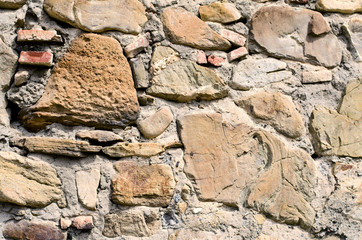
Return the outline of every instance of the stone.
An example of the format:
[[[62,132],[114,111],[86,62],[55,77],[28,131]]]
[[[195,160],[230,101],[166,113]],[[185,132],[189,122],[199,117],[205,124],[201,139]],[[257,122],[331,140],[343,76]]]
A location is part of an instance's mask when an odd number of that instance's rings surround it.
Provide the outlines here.
[[[199,7],[199,11],[201,19],[204,21],[209,21],[223,23],[227,23],[234,22],[240,19],[241,18],[241,14],[234,4],[225,2],[214,2],[212,3],[207,5],[203,5]]]
[[[127,45],[124,49],[125,53],[128,58],[132,58],[134,57],[143,50],[147,47],[149,46],[149,41],[147,37],[148,36],[142,35],[138,37],[133,41],[133,42]]]
[[[361,13],[362,11],[362,4],[361,0],[318,0],[316,4],[316,6],[317,10],[329,12],[335,12],[351,14],[352,13]]]
[[[172,43],[178,44],[185,45],[203,50],[226,50],[230,48],[231,44],[225,39],[215,32],[204,22],[191,13],[179,7],[168,7],[163,10],[162,17],[162,21],[164,28],[165,33]]]
[[[61,185],[61,181],[57,176],[56,170],[49,165],[48,163],[24,157],[12,152],[6,152],[0,151],[0,202],[6,202],[29,207],[44,207],[54,202],[60,201],[64,198],[62,190],[60,189]]]
[[[195,239],[219,240],[227,239],[228,238],[224,235],[220,233],[209,232],[205,231],[188,229],[186,228],[182,228],[184,229],[177,229],[175,233],[171,234],[168,240],[191,240]]]
[[[157,75],[170,64],[179,60],[180,59],[178,54],[176,51],[169,47],[161,46],[156,46],[156,47],[153,52],[152,57],[150,64],[151,68],[151,72],[153,75]]]
[[[196,62],[201,65],[206,64],[207,64],[207,58],[205,52],[201,50],[198,50],[196,54]]]
[[[209,101],[222,98],[228,95],[228,91],[225,84],[215,72],[205,67],[200,66],[193,62],[188,60],[180,60],[168,65],[159,75],[153,77],[151,86],[146,91],[147,94],[158,97],[178,102],[189,102],[195,100],[204,100]]]
[[[337,38],[331,31],[329,25],[320,13],[308,9],[296,10],[288,6],[266,6],[259,9],[252,17],[252,29],[251,31],[256,42],[265,50],[268,55],[306,62],[307,61],[316,64],[322,65],[326,67],[334,67],[340,64],[342,57],[342,50]]]
[[[104,147],[102,150],[105,154],[111,157],[126,157],[133,156],[148,157],[156,155],[162,152],[164,152],[164,148],[161,144],[157,143],[147,142],[135,143],[121,142],[114,145],[108,147]]]
[[[80,171],[76,172],[76,184],[77,188],[78,198],[82,205],[88,209],[93,210],[95,210],[97,205],[97,191],[100,180],[100,170],[98,169],[93,169],[89,171]]]
[[[14,76],[14,85],[18,87],[26,83],[30,77],[30,73],[27,71],[24,70],[22,71],[17,72]]]
[[[261,214],[256,214],[255,216],[254,214],[254,219],[255,219],[258,225],[263,225],[266,220],[265,216]]]
[[[180,135],[185,148],[184,153],[185,166],[184,170],[188,178],[192,180],[199,200],[204,201],[215,201],[230,205],[244,204],[261,212],[279,222],[291,224],[297,224],[304,228],[311,228],[315,215],[311,202],[315,195],[314,190],[316,169],[312,158],[303,149],[289,148],[280,140],[268,132],[254,130],[243,123],[232,125],[223,121],[220,114],[210,113],[184,115],[178,119]]]
[[[23,6],[27,1],[28,0],[0,0],[0,8],[13,9],[17,9]]]
[[[44,0],[44,9],[50,16],[58,20],[65,22],[83,30],[93,32],[102,32],[110,30],[115,30],[127,33],[136,34],[142,32],[142,26],[146,23],[147,19],[144,6],[138,0],[103,0],[85,1],[63,0]]]
[[[0,126],[5,126],[9,127],[10,125],[10,117],[8,112],[6,108],[7,107],[7,103],[6,99],[5,94],[0,91]]]
[[[148,106],[153,104],[155,99],[151,96],[147,95],[140,95],[139,97],[138,95],[138,100],[140,105],[143,106]]]
[[[21,51],[20,56],[18,60],[19,63],[23,65],[43,66],[47,67],[51,67],[53,64],[53,54],[49,52],[33,51]]]
[[[171,123],[173,120],[173,115],[169,107],[161,107],[159,110],[152,115],[144,119],[138,119],[137,124],[138,128],[145,138],[150,139],[154,138],[162,134],[167,128]]]
[[[231,62],[246,56],[247,54],[248,56],[248,51],[245,47],[241,47],[239,48],[238,48],[232,51],[227,54],[228,61]]]
[[[67,52],[54,68],[46,86],[43,94],[36,104],[24,110],[20,113],[20,117],[27,128],[33,131],[37,131],[44,128],[47,125],[56,122],[68,125],[83,125],[106,129],[113,128],[119,128],[132,123],[137,119],[139,108],[136,91],[133,85],[132,75],[130,67],[126,59],[122,53],[122,48],[118,42],[114,38],[91,34],[83,34],[73,41]],[[112,86],[111,88],[103,86]]]
[[[1,91],[8,88],[17,66],[17,62],[18,58],[14,51],[6,44],[3,41],[1,37],[0,38],[0,91]]]
[[[98,130],[83,130],[76,133],[76,137],[83,139],[87,139],[91,141],[95,141],[101,143],[106,143],[110,142],[123,141],[123,138],[117,134],[114,133],[110,131]]]
[[[216,67],[218,67],[222,66],[225,61],[225,59],[221,57],[211,54],[212,55],[209,55],[207,59],[210,64]]]
[[[91,146],[88,142],[84,141],[80,141],[68,139],[55,138],[51,137],[27,137],[16,140],[15,145],[25,148],[26,150],[30,152],[48,154],[65,156],[72,157],[86,157],[88,153],[97,153],[101,151],[102,147],[100,146]]]
[[[242,107],[250,114],[254,117],[261,120],[261,121],[270,125],[276,129],[279,132],[287,136],[292,138],[296,138],[300,137],[304,135],[306,131],[302,117],[296,108],[292,100],[285,95],[279,93],[275,93],[262,92],[249,96],[243,97],[235,102],[237,105]]]
[[[233,77],[229,84],[233,89],[240,90],[248,90],[252,88],[259,88],[271,83],[278,82],[289,79],[292,75],[292,73],[286,69],[287,65],[286,63],[272,58],[254,59],[256,58],[248,58],[239,62],[234,69]]]
[[[328,82],[332,81],[333,77],[332,73],[330,70],[321,68],[323,69],[319,69],[312,71],[304,71],[302,74],[302,83],[307,84],[319,83]]]
[[[6,224],[3,230],[3,235],[7,238],[23,240],[50,240],[48,239],[57,240],[66,240],[66,235],[61,230],[50,224],[46,223],[40,223],[31,222],[26,220],[22,220],[18,222],[10,222]]]
[[[130,161],[119,161],[113,164],[118,173],[112,178],[112,199],[114,203],[122,205],[139,205],[157,207],[164,207],[168,205],[173,195],[175,187],[175,182],[172,170],[170,166],[165,164],[139,165],[138,163]]]
[[[289,0],[290,3],[301,4],[307,4],[308,2],[308,0]]]
[[[240,47],[244,47],[246,42],[246,38],[243,36],[233,31],[227,29],[224,29],[220,30],[220,35],[229,41],[233,44]]]
[[[362,18],[360,17],[352,17],[348,22],[343,25],[343,29],[348,39],[353,52],[357,61],[360,62],[362,61]]]
[[[136,88],[145,88],[149,87],[149,81],[150,77],[148,71],[145,70],[144,64],[142,60],[138,58],[134,59],[132,59],[131,58],[130,63],[134,78],[134,83]]]
[[[72,220],[68,219],[62,218],[60,220],[60,228],[63,230],[65,230],[69,228],[72,224]]]
[[[357,121],[361,121],[362,119],[362,77],[360,77],[359,80],[354,80],[349,82],[346,87],[344,96],[342,102],[340,106],[339,112],[344,115],[353,120]]]
[[[32,29],[30,30],[19,30],[17,33],[17,41],[20,42],[55,42],[60,43],[62,42],[62,38],[60,35],[59,36],[55,30],[44,30]]]
[[[79,230],[90,230],[94,228],[93,220],[92,216],[77,216],[79,217],[75,217],[72,221],[72,226]]]
[[[155,234],[161,227],[161,222],[159,214],[156,209],[144,209],[133,208],[135,209],[122,211],[114,213],[110,213],[105,216],[104,221],[105,222],[103,231],[103,235],[110,238],[117,237],[125,236],[144,237],[149,237]]]

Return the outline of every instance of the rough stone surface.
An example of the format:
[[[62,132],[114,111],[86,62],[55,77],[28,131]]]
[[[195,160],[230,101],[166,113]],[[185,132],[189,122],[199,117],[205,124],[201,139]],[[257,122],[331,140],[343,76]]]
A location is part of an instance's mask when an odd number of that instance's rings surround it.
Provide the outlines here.
[[[59,36],[55,30],[41,30],[33,29],[31,30],[19,30],[17,33],[17,41],[20,42],[62,42],[62,38],[60,35]]]
[[[108,147],[104,147],[102,151],[106,154],[112,157],[126,157],[133,156],[148,157],[159,154],[160,153],[164,151],[164,149],[162,145],[158,143],[145,142],[143,143],[134,143],[122,142]]]
[[[96,209],[97,202],[97,191],[100,179],[100,170],[98,169],[93,169],[89,171],[80,171],[76,172],[76,179],[77,191],[79,200],[87,209],[94,210]]]
[[[0,90],[0,126],[10,126],[10,118],[9,114],[6,109],[7,105],[7,100],[6,102],[5,94],[3,94]]]
[[[143,63],[141,59],[135,58],[136,59],[131,59],[130,62],[134,78],[135,86],[137,88],[145,88],[149,87],[149,81],[150,77],[148,71],[146,71],[146,70]]]
[[[317,9],[322,11],[333,12],[347,13],[362,12],[362,4],[361,0],[318,0],[316,6]]]
[[[151,139],[156,137],[162,134],[167,128],[171,123],[173,120],[173,115],[171,111],[168,107],[163,107],[160,109],[152,115],[146,118],[141,120],[139,119],[137,122],[137,126],[145,138]]]
[[[0,202],[8,202],[22,206],[35,207],[44,207],[53,202],[57,202],[63,198],[63,191],[60,189],[61,183],[56,173],[55,169],[51,167],[48,163],[24,157],[12,152],[2,152],[0,154]]]
[[[21,7],[28,1],[26,0],[0,0],[0,8],[12,9],[16,9]]]
[[[98,130],[84,130],[77,132],[76,135],[78,138],[92,140],[90,141],[95,141],[101,143],[111,142],[118,141],[123,141],[122,137],[110,131]]]
[[[358,121],[362,121],[362,76],[359,80],[355,80],[348,83],[346,87],[345,94],[342,101],[339,111],[342,114],[353,120]]]
[[[333,75],[331,71],[326,69],[322,69],[324,68],[312,71],[304,71],[302,74],[302,83],[306,84],[315,83],[327,82],[332,81],[333,77]]]
[[[156,206],[168,206],[174,191],[175,185],[174,177],[170,166],[164,164],[146,165],[143,166],[131,161],[119,161],[114,164],[115,169],[117,170],[118,174],[113,177],[112,182],[112,200],[116,203],[122,205],[133,205]]]
[[[76,228],[76,229],[83,230],[90,230],[94,228],[93,220],[92,216],[77,216],[79,217],[75,217],[72,221],[72,226]]]
[[[63,0],[44,0],[44,9],[50,16],[58,20],[63,21],[74,26],[90,32],[101,32],[109,30],[115,30],[127,33],[135,34],[141,32],[142,26],[146,23],[147,19],[144,6],[138,0],[105,0],[85,1]]]
[[[169,7],[164,9],[162,15],[162,20],[164,27],[165,32],[170,40],[175,43],[189,46],[204,50],[225,50],[231,47],[230,43],[215,32],[204,22],[191,13],[187,11],[182,8],[176,7]]]
[[[180,59],[178,54],[176,51],[169,47],[162,46],[158,46],[154,49],[152,57],[150,64],[151,66],[150,72],[151,71],[153,75],[157,75],[170,64],[179,60]]]
[[[333,33],[330,33],[331,29],[321,14],[317,12],[305,9],[301,10],[296,10],[286,6],[282,7],[278,6],[269,6],[260,8],[255,14],[252,19],[252,33],[255,40],[269,55],[302,61],[308,61],[328,67],[333,67],[340,64],[342,56],[342,50],[337,38]]]
[[[17,56],[13,50],[3,42],[2,38],[0,36],[0,88],[1,92],[4,88],[8,88],[12,77],[15,72],[17,63]]]
[[[77,125],[81,124],[103,128],[120,127],[135,121],[138,115],[139,108],[135,88],[134,90],[131,70],[126,59],[122,54],[122,49],[118,42],[111,38],[93,34],[84,34],[73,41],[71,46],[66,54],[55,67],[46,87],[43,95],[35,105],[27,109],[22,113],[21,117],[24,123],[29,129],[36,130],[40,129],[53,122],[57,122],[69,125]],[[113,87],[110,88],[103,88],[110,85]]]
[[[213,3],[206,5],[200,6],[199,10],[201,19],[204,21],[209,21],[223,23],[228,23],[236,21],[240,19],[241,18],[241,14],[238,10],[234,5],[230,3],[218,2],[213,2]]]
[[[343,28],[350,43],[352,49],[353,49],[355,56],[356,60],[360,62],[362,61],[362,18],[360,17],[353,17],[355,18],[351,18],[348,22],[344,24]]]

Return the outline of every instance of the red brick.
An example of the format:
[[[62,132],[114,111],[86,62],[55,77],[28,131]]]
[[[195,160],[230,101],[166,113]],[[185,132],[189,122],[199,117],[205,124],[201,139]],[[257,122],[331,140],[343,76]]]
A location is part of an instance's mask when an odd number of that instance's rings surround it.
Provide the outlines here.
[[[208,62],[212,65],[218,67],[219,67],[223,64],[225,60],[224,58],[213,55],[209,55],[211,56],[208,56]]]
[[[33,29],[35,30],[19,30],[18,32],[17,41],[20,42],[62,42],[62,39],[60,35],[59,36],[55,30],[37,30]]]
[[[207,59],[206,55],[204,51],[198,50],[196,56],[196,62],[199,64],[207,64]]]
[[[239,46],[241,47],[245,45],[246,39],[245,37],[237,33],[226,29],[222,29],[220,32],[220,35],[226,39],[228,40],[235,45]]]
[[[247,49],[245,47],[242,47],[238,48],[232,51],[227,54],[228,60],[230,62],[231,62],[242,57],[246,56],[248,53]]]
[[[135,56],[139,53],[145,48],[148,46],[149,46],[149,41],[146,35],[141,35],[134,41],[130,44],[126,46],[124,50],[125,50],[125,55],[126,53],[127,57],[131,58]]]
[[[20,64],[28,65],[45,66],[49,67],[52,66],[53,58],[53,54],[49,52],[33,51],[22,51],[20,54],[19,60],[18,60]]]

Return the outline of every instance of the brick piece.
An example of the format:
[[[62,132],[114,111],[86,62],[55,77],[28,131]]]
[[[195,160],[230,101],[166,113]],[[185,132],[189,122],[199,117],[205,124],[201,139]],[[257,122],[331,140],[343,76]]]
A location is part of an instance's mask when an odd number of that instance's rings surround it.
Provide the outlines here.
[[[232,43],[237,46],[243,47],[245,45],[246,39],[245,37],[233,31],[225,29],[223,29],[220,31],[220,35],[231,42]]]
[[[149,46],[149,41],[146,35],[141,35],[134,41],[130,44],[126,46],[124,50],[125,50],[125,55],[126,53],[127,57],[131,58],[135,56],[139,53],[145,48],[148,46]]]
[[[41,66],[45,66],[49,67],[52,66],[53,58],[53,54],[49,52],[35,51],[22,51],[20,54],[19,60],[18,60],[20,64],[29,65]]]
[[[225,60],[224,58],[213,55],[209,55],[211,56],[208,56],[208,62],[212,65],[218,67],[219,67],[223,64]]]
[[[94,228],[94,226],[92,216],[77,216],[79,217],[75,217],[72,222],[72,226],[76,228],[76,229],[83,230],[90,230]]]
[[[248,50],[244,47],[239,47],[241,48],[238,48],[232,51],[227,54],[228,61],[231,62],[235,60],[239,59],[247,55],[248,54]]]
[[[198,50],[196,56],[196,61],[197,63],[202,65],[203,64],[207,64],[207,59],[206,55],[204,51]]]
[[[19,30],[17,34],[17,41],[20,42],[57,42],[61,43],[62,41],[62,39],[60,35],[59,36],[55,30],[41,30],[33,29],[31,30]]]

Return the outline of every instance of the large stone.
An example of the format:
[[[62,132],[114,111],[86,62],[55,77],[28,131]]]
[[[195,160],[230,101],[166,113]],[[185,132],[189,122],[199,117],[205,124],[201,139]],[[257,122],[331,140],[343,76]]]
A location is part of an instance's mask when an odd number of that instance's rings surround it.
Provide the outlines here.
[[[107,155],[113,157],[126,157],[133,156],[148,157],[159,154],[160,153],[164,151],[164,147],[161,144],[157,143],[147,142],[135,143],[121,142],[114,145],[108,147],[104,147],[102,151]]]
[[[161,207],[167,206],[172,198],[175,187],[175,182],[171,166],[163,164],[145,165],[140,165],[135,162],[129,161],[119,161],[114,164],[115,169],[117,170],[118,174],[113,177],[112,182],[112,201],[121,205],[137,205]]]
[[[230,3],[220,2],[214,2],[208,5],[204,5],[199,7],[200,16],[203,21],[209,21],[223,23],[228,23],[236,21],[240,19],[241,18],[241,14],[234,5]]]
[[[193,100],[206,100],[208,101],[222,98],[228,95],[228,91],[225,84],[215,72],[205,67],[200,66],[193,62],[188,60],[180,60],[169,65],[158,75],[153,78],[151,86],[145,91],[150,95],[163,98],[169,100],[180,102],[189,102]]]
[[[343,26],[344,31],[349,40],[351,48],[356,57],[356,60],[360,62],[362,61],[362,17],[356,17],[352,18],[345,24]]]
[[[11,222],[6,224],[3,230],[4,237],[13,239],[22,240],[66,240],[66,235],[61,230],[50,224],[46,223],[35,222],[31,222],[26,220],[22,220],[18,222]]]
[[[358,120],[362,121],[362,77],[360,77],[360,79],[349,82],[346,87],[345,94],[343,98],[342,103],[339,110],[340,113],[348,117],[353,120],[358,121]]]
[[[207,24],[197,17],[191,13],[182,8],[178,7],[168,7],[163,11],[162,16],[162,21],[164,26],[164,30],[167,36],[173,43],[185,45],[205,50],[226,50],[230,48],[231,44],[210,28]]]
[[[16,9],[21,7],[28,1],[26,0],[0,0],[0,8],[12,9]]]
[[[179,127],[181,138],[185,148],[184,156],[185,164],[184,170],[188,177],[195,182],[195,189],[200,200],[205,201],[217,201],[232,205],[245,204],[267,214],[277,221],[300,225],[307,228],[313,224],[315,213],[310,203],[314,196],[315,170],[313,160],[307,153],[300,149],[290,149],[281,141],[269,133],[252,129],[244,124],[232,125],[222,121],[221,114],[193,114],[184,116],[179,119]]]
[[[140,130],[144,137],[149,139],[154,138],[162,134],[167,128],[171,123],[173,120],[173,115],[169,107],[162,107],[156,112],[152,115],[146,118],[141,120],[139,119],[137,122],[138,129]]]
[[[44,9],[50,16],[56,19],[70,24],[75,27],[88,31],[95,32],[101,32],[109,30],[117,30],[122,32],[136,34],[142,32],[142,26],[146,23],[147,19],[144,6],[138,0],[94,0],[90,1],[82,0],[44,0]]]
[[[89,171],[80,171],[76,172],[76,183],[78,196],[79,200],[87,209],[94,210],[96,209],[97,201],[97,191],[100,179],[100,170],[98,169],[93,169]]]
[[[135,208],[135,209],[112,213],[105,215],[105,222],[103,231],[103,235],[107,237],[133,236],[136,237],[148,237],[152,235],[158,231],[161,227],[161,222],[159,214],[157,210],[151,209],[141,209]]]
[[[118,42],[113,38],[92,34],[84,34],[74,40],[67,52],[57,64],[52,73],[49,79],[43,95],[34,106],[24,109],[20,114],[25,126],[32,130],[38,130],[43,128],[47,125],[56,122],[68,125],[81,125],[94,126],[100,128],[107,128],[122,127],[133,122],[137,119],[139,107],[137,99],[136,91],[133,85],[132,73],[129,65],[122,53],[122,48]]]
[[[1,37],[0,38],[0,91],[9,87],[10,82],[15,72],[18,58],[14,51],[8,46],[4,43]]]
[[[237,105],[242,107],[253,116],[272,126],[279,132],[289,137],[295,138],[303,136],[305,132],[304,122],[302,118],[291,99],[284,95],[280,93],[273,93],[261,92],[256,94],[249,96],[244,97],[236,101]]]
[[[274,82],[278,82],[289,79],[292,75],[291,71],[286,70],[287,64],[283,62],[276,59],[270,58],[257,59],[249,58],[238,63],[238,64],[234,69],[233,77],[229,84],[233,89],[242,90],[248,90],[255,87],[259,88]]]
[[[361,13],[362,11],[362,1],[360,0],[318,0],[316,6],[317,9],[321,11],[333,12],[346,13],[353,13],[357,12]]]
[[[60,188],[61,182],[57,176],[56,170],[47,163],[37,160],[24,157],[12,152],[0,152],[0,202],[7,202],[16,204],[21,206],[34,207],[44,207],[53,202],[56,202],[64,198],[62,190]]]
[[[317,12],[305,9],[296,10],[287,6],[266,6],[258,10],[254,15],[252,19],[252,34],[257,43],[270,55],[300,61],[308,61],[316,64],[320,64],[327,67],[333,67],[340,64],[342,57],[342,51],[337,38],[331,31],[330,27],[321,14]]]

